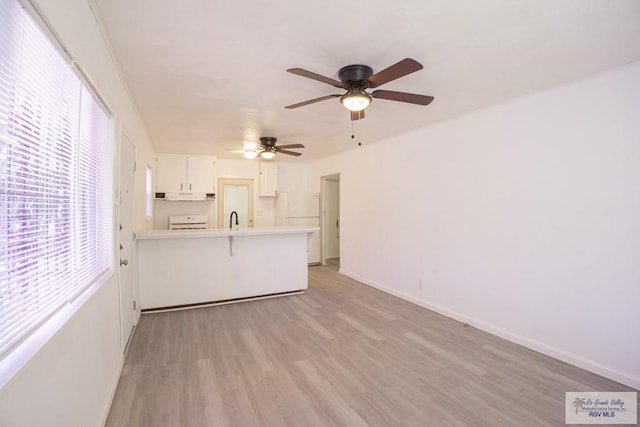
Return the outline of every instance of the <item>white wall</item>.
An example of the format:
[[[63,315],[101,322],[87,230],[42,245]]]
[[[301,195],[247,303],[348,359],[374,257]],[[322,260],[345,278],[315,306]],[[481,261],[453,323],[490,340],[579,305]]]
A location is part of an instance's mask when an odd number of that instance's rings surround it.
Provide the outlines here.
[[[278,163],[278,190],[280,193],[294,191],[303,191],[308,190],[308,166],[304,164]]]
[[[0,426],[97,426],[104,422],[119,376],[122,363],[117,278],[114,274],[70,319],[0,391]],[[36,2],[71,54],[85,70],[116,117],[118,141],[121,130],[126,132],[135,145],[138,164],[153,161],[153,148],[148,139],[145,129],[118,76],[87,0],[40,0]],[[151,227],[144,219],[144,167],[137,167],[136,183],[135,229]]]
[[[640,261],[640,62],[596,76],[491,107],[428,128],[316,162],[310,166],[309,183],[319,182],[319,176],[341,172],[341,272],[496,334],[640,389]]]

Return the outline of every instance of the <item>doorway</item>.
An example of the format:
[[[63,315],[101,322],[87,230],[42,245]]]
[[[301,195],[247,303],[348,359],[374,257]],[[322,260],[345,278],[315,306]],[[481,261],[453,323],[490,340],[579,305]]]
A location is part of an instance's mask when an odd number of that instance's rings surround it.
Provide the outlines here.
[[[122,133],[120,146],[119,173],[118,227],[119,255],[119,295],[122,351],[125,352],[134,328],[136,308],[134,297],[134,271],[133,246],[134,242],[133,235],[133,212],[134,206],[133,202],[135,167],[135,147],[126,134]]]
[[[221,178],[218,183],[219,192],[218,209],[218,228],[229,228],[230,215],[233,211],[237,212],[238,216],[239,227],[245,228],[254,226],[254,206],[253,179],[241,179]]]
[[[322,210],[321,230],[322,250],[322,265],[327,265],[339,270],[340,264],[340,174],[332,174],[321,178]]]

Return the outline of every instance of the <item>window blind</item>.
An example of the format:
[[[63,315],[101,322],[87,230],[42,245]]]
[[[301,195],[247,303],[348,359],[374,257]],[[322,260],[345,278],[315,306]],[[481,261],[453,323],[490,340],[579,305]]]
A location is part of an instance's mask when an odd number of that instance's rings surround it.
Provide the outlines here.
[[[55,313],[113,268],[112,201],[113,161],[112,122],[79,77],[29,15],[16,0],[0,0],[0,128],[0,357],[6,354]]]

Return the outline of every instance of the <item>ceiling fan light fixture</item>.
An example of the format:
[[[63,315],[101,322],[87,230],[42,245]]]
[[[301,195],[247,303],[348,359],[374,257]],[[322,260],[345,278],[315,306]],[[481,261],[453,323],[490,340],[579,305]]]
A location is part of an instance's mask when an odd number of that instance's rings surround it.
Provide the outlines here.
[[[257,143],[256,142],[246,141],[243,144],[243,149],[246,151],[257,151],[258,149],[259,148]]]
[[[273,159],[275,156],[275,152],[273,151],[267,150],[260,152],[260,156],[265,159],[270,160],[268,159]]]
[[[248,159],[254,159],[258,156],[258,152],[255,150],[251,150],[245,149],[243,153],[244,157]]]
[[[346,94],[340,97],[340,101],[344,107],[351,111],[362,111],[370,104],[372,99],[371,96],[365,93],[364,90],[357,89],[355,90],[351,90]]]

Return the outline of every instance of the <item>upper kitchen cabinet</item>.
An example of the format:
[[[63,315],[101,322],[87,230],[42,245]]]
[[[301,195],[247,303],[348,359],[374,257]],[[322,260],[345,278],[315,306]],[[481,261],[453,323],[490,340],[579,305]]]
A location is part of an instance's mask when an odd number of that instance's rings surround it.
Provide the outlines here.
[[[259,169],[259,197],[277,197],[278,193],[277,178],[277,165],[272,162],[261,162]]]
[[[189,186],[189,191],[194,192],[215,193],[216,183],[216,157],[210,156],[187,156],[187,182]]]
[[[208,194],[215,193],[216,179],[216,157],[212,156],[189,155],[173,154],[157,154],[157,169],[156,192],[161,193],[204,193]]]

